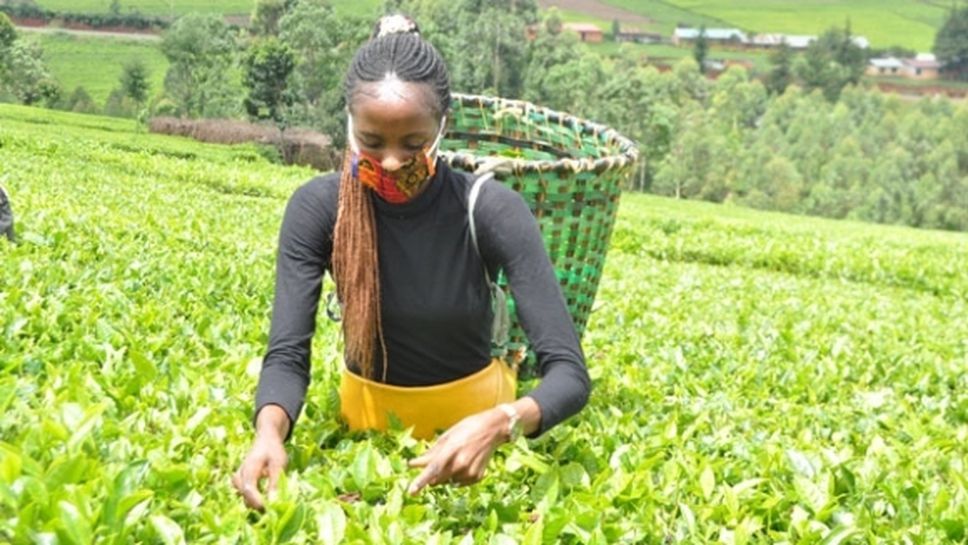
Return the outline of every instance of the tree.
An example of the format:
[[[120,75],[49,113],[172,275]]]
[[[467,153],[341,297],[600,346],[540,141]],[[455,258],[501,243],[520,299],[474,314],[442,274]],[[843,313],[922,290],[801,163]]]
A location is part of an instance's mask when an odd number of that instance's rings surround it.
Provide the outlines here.
[[[933,50],[939,61],[960,79],[968,81],[968,6],[963,8],[953,9],[936,35]]]
[[[290,86],[290,80],[295,67],[295,58],[291,49],[276,39],[270,38],[256,43],[250,50],[243,62],[243,82],[247,90],[247,95],[243,102],[249,117],[261,120],[270,120],[282,127],[287,121],[286,111],[294,102]]]
[[[585,74],[581,74],[581,60],[584,55],[578,39],[574,34],[554,32],[558,22],[557,13],[553,12],[547,16],[536,37],[529,45],[527,55],[530,59],[524,71],[523,94],[524,99],[549,107],[566,110],[577,100],[584,103],[590,103],[588,93],[595,87],[584,84],[589,81]]]
[[[709,48],[704,24],[702,25],[698,35],[694,44],[693,53],[693,57],[698,65],[700,73],[705,74],[706,68],[705,66]]]
[[[0,12],[0,93],[4,90],[10,68],[10,55],[9,50],[16,41],[18,36],[15,27],[5,13]]]
[[[710,105],[715,112],[723,130],[739,136],[742,130],[755,128],[767,107],[767,93],[763,85],[757,80],[751,80],[746,70],[741,67],[731,67],[715,81],[713,92],[710,98]]]
[[[551,35],[558,35],[562,33],[563,29],[563,22],[557,8],[552,6],[546,11],[542,26],[547,33]]]
[[[527,62],[525,35],[528,22],[520,13],[502,7],[492,6],[475,13],[469,10],[459,14],[467,28],[458,37],[458,50],[465,53],[450,60],[455,78],[462,89],[475,89],[499,96],[511,97],[520,96],[523,85],[523,69]]]
[[[613,19],[611,28],[612,38],[614,41],[618,41],[621,31],[620,21],[617,19]]]
[[[832,59],[847,70],[847,83],[857,85],[864,73],[868,63],[867,52],[857,44],[852,33],[849,18],[840,32],[835,27],[822,34],[818,40],[822,46],[827,47],[833,52]]]
[[[320,0],[301,0],[289,10],[279,23],[279,40],[293,52],[295,63],[291,86],[295,99],[292,115],[294,124],[304,124],[313,127],[329,136],[336,150],[345,145],[345,104],[343,94],[342,81],[354,53],[361,44],[365,42],[372,30],[368,22],[349,17],[338,17],[328,3]]]
[[[293,0],[258,0],[255,5],[251,19],[250,29],[253,34],[266,36],[271,35],[277,35],[279,31],[279,22],[293,3]]]
[[[176,104],[180,115],[192,117],[217,117],[234,115],[238,109],[240,89],[229,78],[236,61],[237,46],[230,30],[221,17],[215,15],[189,14],[178,19],[163,36],[161,47],[170,64],[164,83],[166,94]]]
[[[420,22],[423,36],[436,46],[447,61],[453,89],[495,94],[510,98],[519,98],[524,90],[525,68],[529,64],[527,28],[538,22],[537,5],[534,0],[408,0],[400,2],[401,9]]]
[[[246,111],[251,118],[259,120],[270,120],[275,123],[281,133],[279,143],[284,159],[288,162],[289,158],[284,140],[284,132],[291,120],[290,109],[294,101],[294,96],[290,88],[290,82],[295,66],[295,59],[292,50],[275,38],[267,38],[253,45],[243,62],[243,81],[248,93],[243,103]]]
[[[777,49],[770,54],[769,61],[771,66],[770,70],[765,79],[765,87],[773,94],[778,95],[784,92],[793,79],[793,73],[792,69],[793,59],[793,51],[784,41]]]
[[[79,113],[88,113],[90,114],[97,113],[97,106],[89,94],[83,86],[78,86],[75,89],[67,100],[66,107],[71,111]]]
[[[125,64],[120,79],[120,88],[125,96],[140,104],[144,103],[147,98],[150,85],[148,80],[149,76],[146,65],[139,59],[137,59]]]
[[[39,45],[17,40],[3,51],[4,67],[2,74],[5,78],[0,79],[0,86],[12,95],[23,104],[32,105],[43,101],[50,105],[56,103],[61,94],[60,88],[50,74],[43,62],[43,51]]]
[[[0,51],[10,47],[17,39],[17,33],[15,27],[9,18],[5,13],[0,12]]]
[[[832,27],[809,45],[802,59],[796,66],[795,71],[808,89],[821,89],[828,100],[832,102],[838,99],[841,91],[846,85],[858,83],[866,67],[867,61],[866,52],[854,41],[848,21],[843,29]]]
[[[732,156],[727,151],[725,139],[721,131],[711,123],[710,116],[696,102],[682,109],[679,129],[667,155],[658,168],[653,189],[657,193],[678,198],[696,198],[719,202],[723,200],[729,191],[726,168]]]

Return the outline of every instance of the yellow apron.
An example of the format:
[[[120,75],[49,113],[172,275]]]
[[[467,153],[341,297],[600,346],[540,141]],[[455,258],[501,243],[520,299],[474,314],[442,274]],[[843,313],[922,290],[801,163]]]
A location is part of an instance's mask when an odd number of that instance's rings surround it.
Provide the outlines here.
[[[436,433],[447,429],[465,417],[516,399],[516,371],[499,358],[494,358],[487,367],[471,375],[446,383],[428,386],[402,387],[371,381],[343,368],[340,389],[341,415],[351,430],[371,429],[387,430],[389,422],[388,415],[392,414],[406,427],[413,426],[413,436],[422,439],[432,439]]]

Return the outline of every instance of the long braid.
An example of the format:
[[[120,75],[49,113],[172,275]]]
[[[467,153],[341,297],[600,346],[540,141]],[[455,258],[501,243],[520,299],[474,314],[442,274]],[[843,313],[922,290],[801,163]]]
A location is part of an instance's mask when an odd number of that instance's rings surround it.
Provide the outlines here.
[[[380,313],[379,273],[373,204],[364,186],[354,179],[350,166],[351,154],[348,149],[344,156],[340,183],[337,219],[334,232],[333,273],[336,280],[338,297],[345,305],[343,316],[344,341],[348,359],[360,366],[363,376],[372,378],[375,345],[373,337],[378,336],[383,347],[384,367],[384,383],[386,379],[386,352]]]
[[[387,380],[388,358],[382,326],[380,303],[379,263],[374,209],[370,193],[353,175],[352,152],[347,148],[342,167],[332,261],[333,275],[337,285],[337,294],[343,305],[343,333],[347,361],[358,365],[364,377],[373,379],[376,342],[380,341],[383,363],[382,382]],[[446,113],[450,105],[449,79],[443,59],[433,46],[420,37],[415,23],[399,15],[382,18],[372,38],[357,51],[346,77],[344,88],[347,104],[352,108],[354,98],[361,92],[362,84],[396,78],[401,81],[427,84],[432,92],[431,106],[438,116]]]

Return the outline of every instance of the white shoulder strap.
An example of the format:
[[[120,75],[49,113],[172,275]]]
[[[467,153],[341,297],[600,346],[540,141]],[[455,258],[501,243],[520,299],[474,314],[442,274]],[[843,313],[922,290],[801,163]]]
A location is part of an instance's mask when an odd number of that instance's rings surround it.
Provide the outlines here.
[[[479,197],[480,191],[484,183],[493,178],[493,172],[488,172],[476,178],[471,188],[468,200],[468,215],[470,234],[475,250],[483,261],[483,256],[480,250],[478,242],[474,212],[476,208],[476,203]],[[485,265],[485,277],[490,285],[491,279]]]
[[[486,264],[478,244],[475,218],[474,213],[481,189],[485,182],[493,178],[493,172],[486,172],[475,179],[468,198],[468,216],[470,233],[473,245],[481,260],[485,277],[491,296],[491,302],[494,315],[491,331],[492,355],[504,357],[507,353],[507,346],[509,338],[510,324],[510,316],[504,291],[492,280]]]

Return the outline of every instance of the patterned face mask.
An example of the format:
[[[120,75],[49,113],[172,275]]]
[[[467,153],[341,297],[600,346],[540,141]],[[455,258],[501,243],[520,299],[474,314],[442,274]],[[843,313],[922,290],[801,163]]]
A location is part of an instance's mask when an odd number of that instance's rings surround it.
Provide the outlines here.
[[[361,151],[353,135],[352,115],[348,115],[348,139],[352,152],[352,173],[354,178],[377,193],[384,200],[393,204],[401,204],[412,200],[424,182],[435,174],[436,166],[437,150],[445,128],[446,117],[442,118],[439,132],[431,145],[424,148],[400,166],[397,170],[389,171],[383,168],[380,160],[372,154]]]

